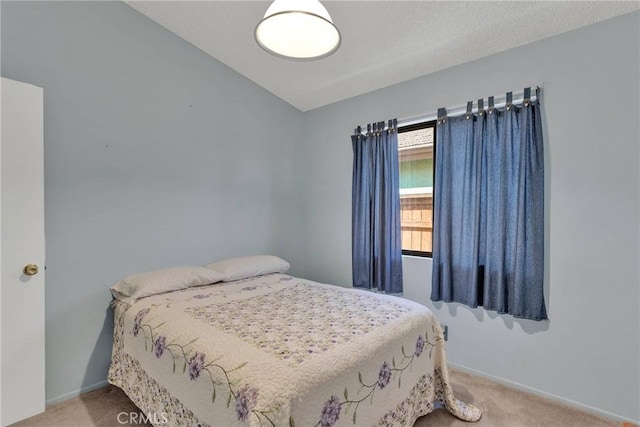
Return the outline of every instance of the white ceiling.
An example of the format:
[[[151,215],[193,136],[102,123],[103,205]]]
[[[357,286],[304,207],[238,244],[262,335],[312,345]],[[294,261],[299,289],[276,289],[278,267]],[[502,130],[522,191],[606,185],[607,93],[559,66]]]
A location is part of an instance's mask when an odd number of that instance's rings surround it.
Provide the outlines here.
[[[130,6],[303,112],[354,96],[502,51],[639,9],[640,1],[348,1],[322,0],[342,35],[342,46],[333,56],[314,62],[293,62],[271,56],[258,47],[253,36],[255,26],[262,19],[270,1],[124,1]]]

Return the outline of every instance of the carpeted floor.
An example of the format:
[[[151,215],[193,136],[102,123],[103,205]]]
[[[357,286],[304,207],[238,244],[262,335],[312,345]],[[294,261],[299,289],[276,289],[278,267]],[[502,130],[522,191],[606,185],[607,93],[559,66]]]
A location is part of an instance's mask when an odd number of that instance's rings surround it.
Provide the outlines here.
[[[439,409],[417,421],[414,427],[440,426],[453,427],[461,426],[473,427],[619,427],[632,425],[601,418],[591,414],[493,382],[487,379],[457,370],[451,369],[450,376],[456,397],[479,407],[483,412],[482,418],[476,423],[469,423],[456,419],[443,409]],[[138,410],[119,388],[108,386],[48,407],[44,413],[15,424],[11,427],[119,427],[124,425],[149,426],[149,424],[140,423],[137,417]]]

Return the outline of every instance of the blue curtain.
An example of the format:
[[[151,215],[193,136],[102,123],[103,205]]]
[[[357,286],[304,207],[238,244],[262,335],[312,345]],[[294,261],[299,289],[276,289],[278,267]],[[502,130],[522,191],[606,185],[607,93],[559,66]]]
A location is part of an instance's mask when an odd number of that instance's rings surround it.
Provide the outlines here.
[[[363,135],[359,127],[352,137],[353,155],[352,210],[352,252],[353,286],[391,293],[402,292],[402,269],[398,152],[397,129],[397,120],[390,120],[386,129],[383,121],[368,126],[367,133]]]
[[[446,110],[439,109],[436,136],[436,174],[434,188],[433,268],[431,297],[432,301],[459,302],[472,307],[483,306],[487,309],[519,317],[537,320],[547,319],[543,292],[544,242],[544,174],[542,128],[539,95],[531,101],[531,91],[527,87],[522,106],[513,105],[511,92],[507,94],[506,107],[494,109],[493,98],[489,98],[489,108],[485,112],[482,99],[478,101],[478,114],[471,114],[472,102],[467,105],[467,114],[456,117],[446,117]]]

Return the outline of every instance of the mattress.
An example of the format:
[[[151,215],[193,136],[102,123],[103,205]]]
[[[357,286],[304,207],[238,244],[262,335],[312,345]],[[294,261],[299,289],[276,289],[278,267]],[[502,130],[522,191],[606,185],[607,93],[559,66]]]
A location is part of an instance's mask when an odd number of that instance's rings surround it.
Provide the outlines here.
[[[433,313],[424,306],[405,299],[366,291],[317,283],[283,274],[271,274],[247,279],[179,290],[146,297],[131,305],[117,300],[113,303],[115,324],[112,359],[108,377],[110,383],[122,389],[154,425],[251,426],[412,426],[417,418],[442,405],[454,416],[467,421],[475,421],[482,416],[478,408],[455,399],[448,379],[442,330]]]

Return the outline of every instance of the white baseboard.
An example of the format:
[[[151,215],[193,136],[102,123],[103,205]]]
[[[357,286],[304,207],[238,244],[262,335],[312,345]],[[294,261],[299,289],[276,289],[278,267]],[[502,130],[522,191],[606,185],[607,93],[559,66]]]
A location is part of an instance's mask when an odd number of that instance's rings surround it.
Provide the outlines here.
[[[46,401],[46,405],[50,405],[54,404],[76,397],[80,395],[94,390],[106,386],[108,383],[107,379],[99,382],[82,388],[78,390],[61,395],[50,399]]]
[[[640,420],[635,420],[578,402],[534,388],[499,377],[471,368],[448,361],[447,364],[456,369],[470,373],[508,386],[517,389],[562,403],[569,406],[607,418],[622,422],[630,422],[636,424],[640,424]]]

